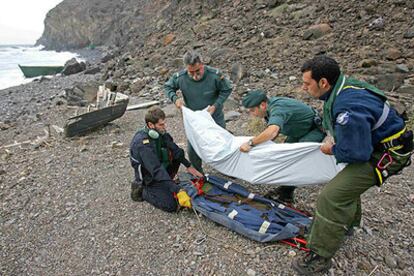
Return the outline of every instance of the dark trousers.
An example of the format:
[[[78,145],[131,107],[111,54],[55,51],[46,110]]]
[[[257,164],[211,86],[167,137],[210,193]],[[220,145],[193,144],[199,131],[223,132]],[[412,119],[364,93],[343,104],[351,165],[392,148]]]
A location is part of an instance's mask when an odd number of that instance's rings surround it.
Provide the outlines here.
[[[199,171],[199,172],[204,173],[202,167],[202,161],[201,159],[197,154],[188,140],[187,141],[187,149],[189,160],[194,168]],[[224,119],[224,115],[222,111],[214,113],[213,118],[216,123],[220,126],[225,129],[226,128],[226,124]]]
[[[174,192],[171,188],[171,183],[173,178],[174,178],[178,171],[179,165],[180,167],[180,162],[173,162],[173,164],[167,168],[167,171],[171,177],[171,181],[158,181],[154,180],[150,185],[143,185],[143,190],[142,195],[143,199],[157,208],[167,212],[175,212],[178,208],[178,204],[176,199],[174,196]]]

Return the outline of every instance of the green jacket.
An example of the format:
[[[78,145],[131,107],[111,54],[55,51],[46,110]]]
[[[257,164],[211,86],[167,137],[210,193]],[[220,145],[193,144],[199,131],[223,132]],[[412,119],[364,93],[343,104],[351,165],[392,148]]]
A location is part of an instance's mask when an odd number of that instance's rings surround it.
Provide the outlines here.
[[[295,99],[284,97],[271,97],[268,101],[266,112],[266,117],[267,125],[276,125],[280,127],[280,132],[288,137],[299,138],[305,135],[314,128],[314,121],[315,113],[313,109],[309,106]]]
[[[329,97],[324,104],[323,109],[323,126],[326,131],[331,135],[335,137],[334,125],[332,116],[333,106],[337,95],[347,88],[351,88],[364,89],[368,90],[376,94],[381,97],[386,101],[387,99],[383,91],[368,83],[361,81],[355,79],[350,77],[345,77],[342,73],[336,83],[334,87],[331,91]]]
[[[219,70],[205,65],[205,71],[201,80],[195,81],[188,75],[187,70],[183,70],[173,75],[164,85],[165,90],[165,94],[174,104],[178,97],[176,93],[177,90],[181,89],[185,105],[192,110],[201,110],[210,105],[214,105],[216,108],[216,113],[222,113],[223,105],[225,101],[230,95],[232,90],[232,86],[229,80],[225,78]]]

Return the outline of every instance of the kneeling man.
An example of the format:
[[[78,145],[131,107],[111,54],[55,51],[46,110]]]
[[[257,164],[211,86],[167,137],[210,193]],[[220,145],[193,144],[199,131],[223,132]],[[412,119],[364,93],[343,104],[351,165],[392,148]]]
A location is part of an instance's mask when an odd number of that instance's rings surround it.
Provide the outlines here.
[[[131,198],[135,201],[147,201],[157,208],[169,212],[177,211],[178,205],[185,207],[191,207],[191,202],[189,197],[185,191],[180,189],[178,185],[173,181],[181,163],[186,167],[188,172],[196,177],[202,177],[203,175],[191,166],[190,162],[185,158],[184,151],[175,144],[171,135],[166,132],[165,113],[158,107],[150,108],[145,116],[145,126],[139,130],[134,136],[130,146],[130,159],[135,175],[135,179],[132,183],[131,188]]]

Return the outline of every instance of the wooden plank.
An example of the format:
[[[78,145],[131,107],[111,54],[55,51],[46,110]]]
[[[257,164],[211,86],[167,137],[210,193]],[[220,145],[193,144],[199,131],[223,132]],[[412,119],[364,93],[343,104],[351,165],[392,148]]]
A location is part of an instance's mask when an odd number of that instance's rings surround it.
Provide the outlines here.
[[[132,105],[127,106],[127,108],[126,110],[128,111],[142,109],[146,108],[151,106],[160,104],[160,102],[158,101],[151,101],[149,102],[148,102]]]

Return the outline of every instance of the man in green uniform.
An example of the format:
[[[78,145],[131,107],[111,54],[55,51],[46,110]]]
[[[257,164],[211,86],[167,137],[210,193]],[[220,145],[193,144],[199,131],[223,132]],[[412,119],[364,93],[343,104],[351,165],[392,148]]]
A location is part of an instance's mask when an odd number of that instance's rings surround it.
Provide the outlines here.
[[[186,69],[174,74],[165,84],[165,94],[179,109],[184,105],[193,111],[207,109],[217,124],[225,129],[225,123],[223,111],[223,105],[225,101],[230,95],[232,90],[232,86],[229,80],[225,78],[219,70],[210,67],[203,64],[199,53],[195,51],[187,51],[183,57],[183,62],[186,67]],[[188,153],[190,161],[195,169],[202,172],[202,162],[200,158],[196,153],[188,141]],[[179,98],[176,93],[177,90],[181,90],[183,99]]]
[[[306,256],[296,259],[292,264],[293,268],[301,275],[311,275],[328,270],[332,264],[331,259],[339,248],[346,234],[352,232],[352,227],[360,225],[361,217],[361,195],[372,186],[382,184],[385,178],[400,171],[410,163],[410,158],[413,147],[413,132],[406,129],[404,121],[392,107],[390,107],[383,92],[370,84],[342,75],[338,63],[333,59],[326,56],[318,56],[306,62],[302,66],[303,80],[303,89],[311,95],[324,101],[323,127],[334,137],[322,144],[321,151],[325,154],[334,155],[338,162],[347,163],[346,167],[333,178],[324,188],[319,195],[313,222],[307,241],[311,252]]]
[[[263,118],[267,121],[267,128],[261,133],[240,146],[240,151],[247,152],[254,146],[267,141],[275,139],[281,133],[287,136],[286,143],[307,142],[321,142],[325,136],[320,127],[321,120],[317,111],[305,104],[295,99],[284,97],[271,97],[269,100],[264,91],[260,90],[254,90],[246,94],[243,98],[242,103],[244,107],[248,108],[250,114],[256,117]],[[294,196],[294,186],[283,186],[267,195],[275,194],[279,196],[279,199],[285,202],[292,203]]]

